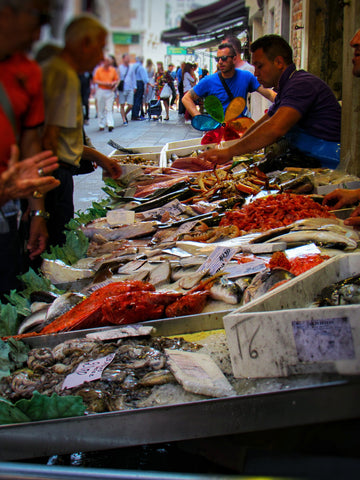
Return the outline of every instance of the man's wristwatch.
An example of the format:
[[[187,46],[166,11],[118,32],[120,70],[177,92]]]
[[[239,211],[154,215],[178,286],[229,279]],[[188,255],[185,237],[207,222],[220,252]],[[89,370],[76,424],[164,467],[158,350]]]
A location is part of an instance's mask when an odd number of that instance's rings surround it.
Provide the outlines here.
[[[43,210],[31,210],[30,212],[30,216],[33,217],[41,217],[45,219],[49,219],[50,215],[49,213]]]

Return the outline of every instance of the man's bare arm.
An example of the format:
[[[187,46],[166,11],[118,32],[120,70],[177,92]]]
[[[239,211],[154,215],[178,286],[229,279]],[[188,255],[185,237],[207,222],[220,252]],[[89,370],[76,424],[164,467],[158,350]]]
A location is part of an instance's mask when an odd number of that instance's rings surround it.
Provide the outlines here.
[[[183,104],[188,112],[189,112],[191,116],[196,116],[200,114],[195,103],[196,100],[200,98],[191,88],[183,97],[182,100]]]

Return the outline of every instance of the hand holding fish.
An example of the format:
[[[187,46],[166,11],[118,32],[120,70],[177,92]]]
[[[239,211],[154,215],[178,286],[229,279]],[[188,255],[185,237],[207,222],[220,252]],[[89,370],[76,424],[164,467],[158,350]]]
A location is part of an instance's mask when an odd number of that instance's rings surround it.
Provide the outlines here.
[[[347,225],[352,226],[358,229],[360,229],[360,207],[357,207],[352,213],[349,218],[344,221],[344,224]]]
[[[209,162],[213,164],[223,164],[227,163],[231,161],[233,156],[231,152],[230,148],[225,148],[223,149],[214,149],[208,150],[199,155],[198,160],[200,160],[204,162]]]
[[[345,189],[337,189],[325,196],[323,200],[323,205],[331,206],[331,208],[335,210],[343,207],[344,206],[352,205],[360,200],[360,189],[349,190]]]

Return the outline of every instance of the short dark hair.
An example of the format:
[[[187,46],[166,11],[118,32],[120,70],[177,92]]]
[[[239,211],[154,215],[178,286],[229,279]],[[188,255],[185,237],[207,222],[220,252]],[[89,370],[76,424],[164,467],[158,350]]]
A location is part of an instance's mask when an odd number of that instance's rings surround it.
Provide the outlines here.
[[[222,43],[218,46],[218,50],[223,50],[221,49],[229,48],[231,55],[236,56],[237,54],[232,44],[228,43]]]
[[[239,38],[238,38],[234,36],[225,36],[224,43],[227,43],[232,45],[234,49],[237,54],[241,54],[242,50],[241,42],[240,42]]]
[[[262,48],[265,54],[269,60],[273,61],[277,56],[281,56],[284,60],[287,65],[293,64],[293,53],[291,48],[289,44],[281,36],[273,34],[269,34],[259,38],[251,44],[250,49],[252,53],[261,48]]]

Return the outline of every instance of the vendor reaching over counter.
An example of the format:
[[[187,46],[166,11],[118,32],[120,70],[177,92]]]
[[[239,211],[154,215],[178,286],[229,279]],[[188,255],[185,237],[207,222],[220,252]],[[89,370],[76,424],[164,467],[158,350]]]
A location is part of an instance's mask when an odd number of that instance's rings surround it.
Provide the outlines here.
[[[337,189],[325,196],[323,202],[324,205],[331,205],[334,210],[339,209],[345,206],[353,205],[360,201],[360,189],[349,190],[347,189]],[[354,55],[352,60],[353,66],[352,74],[356,77],[360,77],[360,28],[350,42],[350,46],[354,49]],[[350,217],[344,221],[345,224],[360,227],[360,206],[358,206],[352,213]]]
[[[339,163],[340,157],[341,108],[333,93],[327,84],[317,77],[303,70],[297,70],[293,60],[293,53],[291,47],[282,37],[275,35],[267,35],[258,39],[251,45],[252,63],[255,68],[255,75],[264,87],[275,87],[278,93],[273,104],[262,118],[249,128],[239,142],[229,148],[208,150],[193,162],[207,169],[210,161],[213,164],[223,164],[231,161],[233,156],[253,152],[270,145],[285,136],[291,146],[301,151],[306,155],[319,160],[322,166],[336,168]]]

